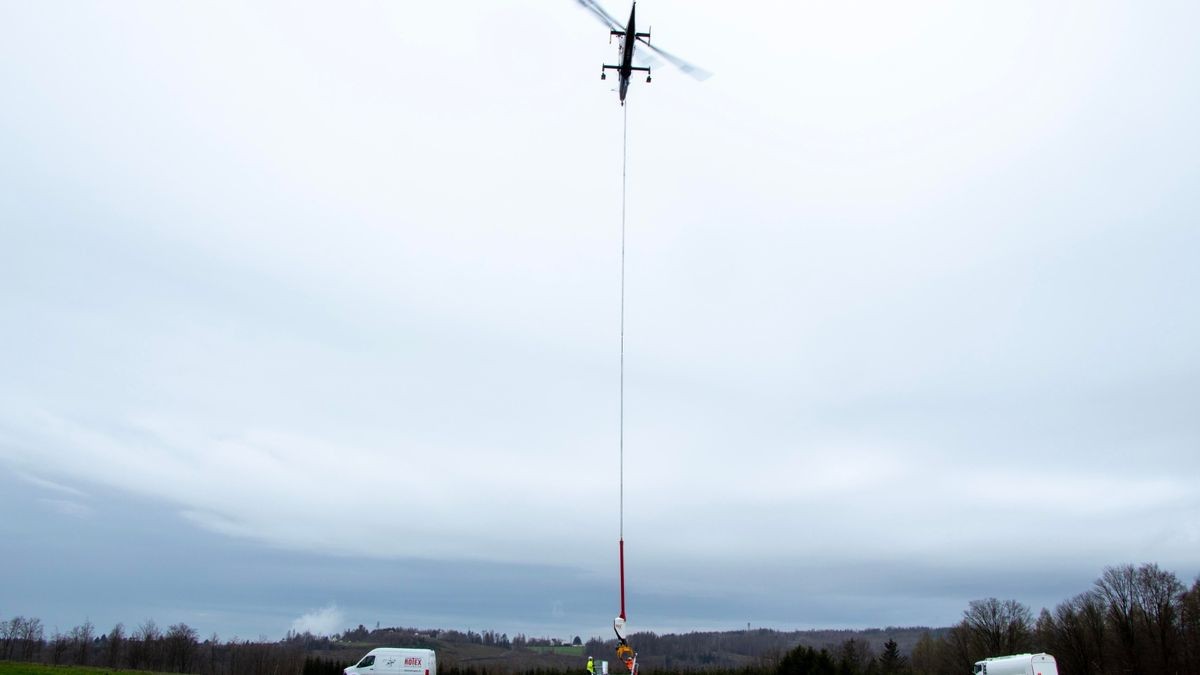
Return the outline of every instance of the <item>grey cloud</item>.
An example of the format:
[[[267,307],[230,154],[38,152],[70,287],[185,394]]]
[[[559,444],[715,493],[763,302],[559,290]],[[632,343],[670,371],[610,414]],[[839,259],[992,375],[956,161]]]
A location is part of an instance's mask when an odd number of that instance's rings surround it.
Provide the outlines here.
[[[6,504],[23,518],[1,520],[5,557],[35,584],[9,608],[59,621],[193,620],[206,631],[279,634],[303,615],[335,601],[348,620],[489,625],[502,629],[607,626],[614,596],[621,113],[610,90],[585,75],[611,53],[570,4],[476,2],[470,7],[380,5],[299,11],[288,5],[74,7],[67,23],[50,4],[6,9],[0,80],[16,104],[0,110],[0,468]],[[719,4],[658,7],[676,48],[719,74],[702,85],[665,75],[633,92],[629,112],[626,385],[626,532],[640,625],[682,628],[766,621],[787,625],[950,622],[971,597],[1007,594],[1040,605],[1082,590],[1105,564],[1155,560],[1190,578],[1197,571],[1197,464],[1200,320],[1190,291],[1198,286],[1197,90],[1178,85],[1200,66],[1191,5],[1134,13],[1122,3],[1101,3],[1085,14],[1033,4],[875,7],[879,20],[864,26],[853,7],[756,3],[745,10],[772,20],[731,26]],[[507,29],[534,26],[548,57],[533,66]],[[410,27],[454,24],[453,40]]]

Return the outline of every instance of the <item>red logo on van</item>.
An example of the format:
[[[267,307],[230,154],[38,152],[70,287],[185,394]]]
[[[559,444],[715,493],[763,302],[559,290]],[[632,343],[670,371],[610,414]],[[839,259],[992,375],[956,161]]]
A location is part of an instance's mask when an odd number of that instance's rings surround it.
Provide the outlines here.
[[[404,663],[407,666],[420,666],[422,663],[421,658],[417,657],[406,657]]]

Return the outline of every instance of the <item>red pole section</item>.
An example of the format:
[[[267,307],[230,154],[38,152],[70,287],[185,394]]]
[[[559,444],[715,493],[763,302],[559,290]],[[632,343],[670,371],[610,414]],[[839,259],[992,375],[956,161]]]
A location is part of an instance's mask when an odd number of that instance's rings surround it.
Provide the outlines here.
[[[621,538],[619,543],[620,547],[620,595],[621,609],[620,616],[622,620],[626,619],[625,598],[625,585],[624,562],[624,545],[623,538]]]

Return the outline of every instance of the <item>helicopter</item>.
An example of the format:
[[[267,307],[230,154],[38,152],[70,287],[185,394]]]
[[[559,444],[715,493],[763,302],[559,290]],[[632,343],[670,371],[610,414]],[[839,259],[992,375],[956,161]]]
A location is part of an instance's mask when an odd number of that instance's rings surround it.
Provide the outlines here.
[[[620,65],[602,64],[601,76],[602,80],[607,78],[607,71],[612,70],[616,71],[619,79],[619,96],[622,107],[624,105],[633,71],[646,72],[646,83],[652,82],[650,66],[633,66],[633,59],[636,43],[641,42],[650,50],[687,74],[699,80],[707,79],[712,74],[650,43],[650,32],[640,33],[636,31],[636,1],[632,3],[631,10],[627,24],[623,26],[594,0],[577,0],[578,3],[590,11],[602,22],[610,28],[610,41],[612,36],[619,36],[618,52],[620,59]]]

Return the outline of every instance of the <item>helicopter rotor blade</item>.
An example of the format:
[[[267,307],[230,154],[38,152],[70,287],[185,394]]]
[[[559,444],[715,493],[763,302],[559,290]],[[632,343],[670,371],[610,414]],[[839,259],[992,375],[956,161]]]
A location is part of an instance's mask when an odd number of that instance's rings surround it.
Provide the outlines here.
[[[624,32],[624,26],[605,10],[594,0],[575,0],[582,6],[590,11],[602,22],[609,26],[611,29]]]
[[[635,50],[634,63],[641,66],[648,66],[654,68],[659,68],[665,62],[652,51],[648,50]]]
[[[698,80],[702,81],[707,79],[712,76],[712,73],[686,61],[650,43],[642,42],[644,46],[669,62],[684,73]]]

